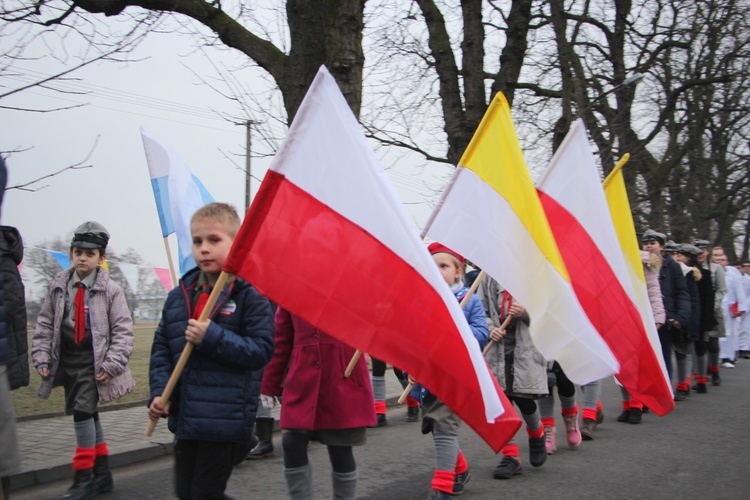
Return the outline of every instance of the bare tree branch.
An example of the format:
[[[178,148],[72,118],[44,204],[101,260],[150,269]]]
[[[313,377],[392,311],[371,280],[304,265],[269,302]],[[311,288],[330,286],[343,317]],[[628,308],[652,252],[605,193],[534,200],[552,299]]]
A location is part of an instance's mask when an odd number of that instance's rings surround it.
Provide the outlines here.
[[[97,136],[92,147],[84,159],[77,163],[63,168],[55,172],[43,176],[25,183],[6,187],[6,190],[16,189],[21,191],[36,192],[49,186],[47,185],[35,188],[29,187],[44,180],[61,174],[67,171],[84,169],[94,167],[90,164],[85,164],[94,152],[101,136]]]

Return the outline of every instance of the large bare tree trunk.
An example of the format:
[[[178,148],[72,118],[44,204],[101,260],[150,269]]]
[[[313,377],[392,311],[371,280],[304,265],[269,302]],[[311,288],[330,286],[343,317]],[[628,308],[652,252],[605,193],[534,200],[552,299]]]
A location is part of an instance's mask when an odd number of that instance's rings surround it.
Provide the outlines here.
[[[127,7],[138,6],[148,10],[182,14],[195,20],[215,32],[223,43],[244,53],[270,74],[281,90],[289,122],[291,121],[314,76],[321,65],[326,65],[339,85],[355,115],[360,116],[364,55],[362,45],[365,0],[322,0],[318,1],[290,0],[286,1],[287,21],[289,26],[291,45],[288,55],[268,41],[254,34],[221,9],[220,2],[209,3],[202,0],[181,0],[177,2],[162,0],[73,0],[72,5],[91,13],[102,13],[108,16],[120,14]]]
[[[478,126],[487,108],[489,100],[485,90],[485,36],[481,0],[462,0],[463,38],[461,44],[463,66],[459,69],[444,18],[436,2],[429,0],[416,0],[421,10],[428,32],[428,42],[430,53],[434,60],[434,70],[437,74],[445,129],[448,142],[447,158],[451,164],[457,164]],[[514,0],[508,18],[507,43],[500,58],[501,66],[492,83],[492,95],[501,90],[508,93],[507,97],[512,101],[514,89],[522,68],[527,45],[526,37],[529,29],[531,0]],[[462,96],[461,90],[462,83],[464,91]]]
[[[355,115],[359,116],[361,107],[364,58],[362,44],[364,0],[325,0],[312,2],[307,0],[288,0],[286,6],[292,44],[284,69],[276,78],[282,92],[290,123],[320,65],[325,65],[332,73]]]

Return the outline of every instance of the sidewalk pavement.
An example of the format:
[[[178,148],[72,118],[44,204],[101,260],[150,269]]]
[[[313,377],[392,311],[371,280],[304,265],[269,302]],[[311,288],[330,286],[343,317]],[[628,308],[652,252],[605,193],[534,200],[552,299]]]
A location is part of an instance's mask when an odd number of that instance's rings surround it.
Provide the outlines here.
[[[73,477],[71,462],[75,447],[75,438],[72,416],[61,416],[34,420],[28,420],[17,423],[17,431],[22,461],[20,473],[10,476],[11,491]],[[145,406],[106,411],[106,406],[100,407],[100,418],[110,452],[110,467],[114,468],[158,457],[172,453],[173,434],[168,430],[166,420],[161,419],[151,437],[145,437],[145,431],[149,421]],[[386,375],[386,398],[388,406],[395,406],[403,390],[389,366]],[[280,409],[278,405],[271,413],[276,419],[277,431]]]

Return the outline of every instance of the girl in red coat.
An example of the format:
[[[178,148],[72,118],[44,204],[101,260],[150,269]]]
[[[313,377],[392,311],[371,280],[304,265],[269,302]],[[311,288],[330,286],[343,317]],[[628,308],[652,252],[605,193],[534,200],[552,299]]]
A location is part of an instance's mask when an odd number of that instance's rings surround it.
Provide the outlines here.
[[[284,388],[280,419],[284,460],[284,474],[290,498],[302,500],[313,498],[312,469],[306,452],[310,440],[316,440],[327,446],[332,467],[333,497],[339,499],[355,499],[358,474],[351,446],[366,444],[366,427],[376,425],[371,383],[365,360],[361,357],[350,377],[344,379],[344,372],[355,350],[279,307],[275,319],[275,349],[272,359],[265,369],[261,387],[261,399],[264,406],[271,408],[277,403],[272,395],[278,394],[283,380]]]

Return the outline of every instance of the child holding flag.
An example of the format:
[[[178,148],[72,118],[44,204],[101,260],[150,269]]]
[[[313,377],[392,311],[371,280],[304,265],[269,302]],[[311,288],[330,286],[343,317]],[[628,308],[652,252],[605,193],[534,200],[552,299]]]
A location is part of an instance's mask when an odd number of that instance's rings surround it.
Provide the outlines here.
[[[71,268],[60,272],[51,282],[43,305],[38,317],[32,347],[32,361],[43,380],[39,393],[40,398],[47,399],[53,387],[62,384],[65,389],[65,413],[73,415],[76,441],[73,463],[75,474],[73,484],[62,498],[69,499],[88,499],[114,488],[108,461],[108,450],[97,409],[97,404],[109,402],[130,392],[136,386],[127,364],[133,348],[132,319],[121,287],[109,279],[108,273],[100,267],[104,262],[110,235],[100,223],[90,221],[82,224],[75,230],[70,249]]]
[[[423,411],[422,434],[432,433],[436,449],[437,467],[433,474],[431,500],[441,500],[463,493],[465,484],[470,480],[470,474],[468,465],[458,443],[458,430],[461,421],[454,412],[426,388],[417,388],[411,394],[418,394],[421,399]],[[460,303],[468,291],[463,280],[464,261],[463,256],[435,241],[427,247],[443,277]],[[481,301],[475,296],[471,296],[464,308],[465,317],[481,349],[485,347],[488,337],[488,331]],[[410,375],[409,383],[418,384]]]
[[[490,366],[509,399],[517,405],[525,422],[529,441],[531,466],[538,467],[543,465],[547,457],[544,429],[535,399],[547,395],[546,360],[533,345],[529,330],[529,316],[525,309],[492,278],[487,276],[478,289],[478,295],[481,299],[486,315],[486,322],[490,331],[489,335],[493,345],[485,355]],[[522,473],[518,444],[512,440],[502,448],[503,458],[492,474],[496,479],[507,479]],[[508,316],[512,317],[505,326],[504,322]]]
[[[192,250],[198,267],[186,273],[180,281],[180,285],[169,293],[164,306],[160,323],[155,333],[149,372],[151,397],[148,416],[153,420],[169,415],[169,429],[177,435],[175,447],[175,493],[179,499],[202,498],[224,498],[224,492],[238,454],[242,453],[251,435],[259,399],[262,370],[269,360],[273,351],[273,318],[270,303],[247,282],[239,278],[228,279],[206,321],[197,321],[216,283],[240,225],[240,220],[233,206],[222,203],[211,203],[200,208],[191,218]],[[193,343],[195,347],[169,403],[160,397],[187,342]]]
[[[374,407],[377,419],[377,427],[388,425],[386,414],[387,413],[386,398],[386,389],[385,374],[387,366],[385,362],[376,358],[371,356],[371,379],[374,397]],[[417,422],[419,415],[419,402],[410,395],[406,398],[407,410],[406,422]],[[404,389],[408,386],[408,380],[402,371],[396,367],[392,367],[395,376]]]

